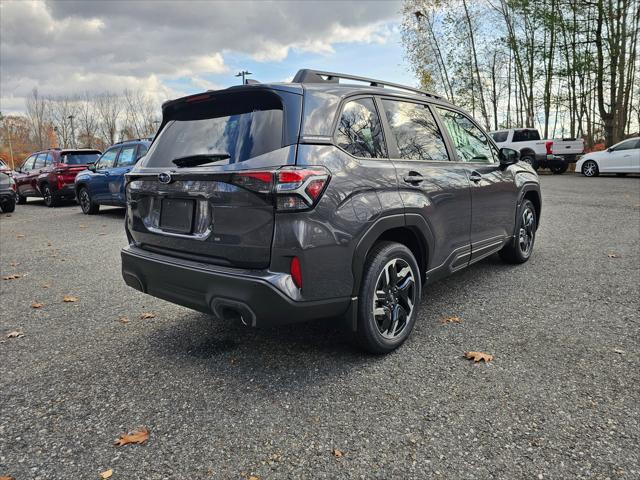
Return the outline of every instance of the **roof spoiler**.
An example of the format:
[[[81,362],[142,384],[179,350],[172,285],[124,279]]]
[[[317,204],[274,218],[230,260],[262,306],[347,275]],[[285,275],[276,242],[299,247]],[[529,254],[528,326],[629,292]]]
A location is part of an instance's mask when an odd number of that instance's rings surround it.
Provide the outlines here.
[[[308,69],[302,69],[297,72],[291,83],[323,83],[338,84],[340,79],[356,81],[366,83],[373,87],[389,87],[435,98],[440,99],[440,96],[412,87],[400,84],[380,80],[376,79],[346,74]]]

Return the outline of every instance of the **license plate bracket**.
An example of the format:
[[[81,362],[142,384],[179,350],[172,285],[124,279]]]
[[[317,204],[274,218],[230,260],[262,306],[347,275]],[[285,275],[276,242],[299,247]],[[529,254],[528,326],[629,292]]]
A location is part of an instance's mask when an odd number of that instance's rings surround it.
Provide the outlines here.
[[[195,201],[192,199],[170,198],[164,198],[161,202],[160,229],[173,233],[189,234],[192,233],[195,207]]]

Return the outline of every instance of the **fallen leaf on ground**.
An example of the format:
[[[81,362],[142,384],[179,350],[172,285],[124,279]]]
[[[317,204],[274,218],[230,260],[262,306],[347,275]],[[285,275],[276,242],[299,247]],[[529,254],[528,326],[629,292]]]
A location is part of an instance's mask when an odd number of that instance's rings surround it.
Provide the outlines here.
[[[81,224],[80,223],[79,228],[87,228],[87,225]]]
[[[16,236],[16,238],[21,239],[25,238],[25,235],[21,234],[20,234]]]
[[[144,427],[140,427],[138,430],[120,435],[120,437],[114,441],[114,445],[118,446],[122,446],[128,444],[142,444],[146,442],[149,438],[149,434],[148,430]]]
[[[145,312],[140,315],[140,319],[151,319],[156,317],[156,314],[154,313],[149,312]]]
[[[625,352],[626,351],[617,348],[613,350],[615,351],[614,352],[618,354],[624,354]]]
[[[50,288],[50,284],[44,284],[43,283],[42,288]]]
[[[12,280],[17,279],[22,277],[24,275],[20,274],[16,273],[17,274],[13,274],[5,276],[2,277],[3,280]]]
[[[71,295],[65,295],[63,298],[63,302],[69,303],[71,302],[75,302],[79,301],[79,298],[76,297]]]
[[[43,303],[37,302],[33,302],[31,305],[32,308],[37,309],[41,308],[45,305]]]
[[[11,268],[12,267],[15,267],[21,264],[19,263],[21,262],[14,261],[10,263]]]
[[[52,243],[51,242],[47,242],[47,246],[52,246]]]
[[[14,480],[16,479],[12,476],[0,476],[0,480]]]
[[[618,258],[618,255],[614,253],[609,253],[607,254],[608,258]]]
[[[107,479],[111,477],[113,473],[113,471],[114,470],[110,469],[99,474],[102,479]]]
[[[119,322],[125,324],[129,323],[130,320],[129,319],[127,316],[123,316],[119,318]]]
[[[19,338],[24,336],[24,333],[21,331],[13,331],[7,334],[7,338]]]
[[[477,352],[472,351],[468,352],[465,352],[464,356],[468,359],[473,360],[477,363],[478,362],[482,361],[487,362],[489,362],[493,360],[493,355],[482,352]]]
[[[342,451],[336,448],[333,448],[331,452],[333,456],[337,457],[338,458],[343,457],[343,455],[344,455]]]
[[[247,478],[247,480],[260,480],[262,479],[258,476],[254,475],[249,475]]]
[[[440,322],[443,324],[454,323],[461,323],[462,321],[459,316],[449,316],[441,318]]]
[[[103,236],[107,234],[103,232],[104,233],[98,233],[98,236]]]

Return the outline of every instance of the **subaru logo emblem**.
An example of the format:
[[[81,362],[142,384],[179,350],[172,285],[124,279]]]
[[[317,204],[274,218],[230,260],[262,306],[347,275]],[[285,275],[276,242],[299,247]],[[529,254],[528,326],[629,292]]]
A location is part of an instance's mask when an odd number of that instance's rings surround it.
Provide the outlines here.
[[[172,177],[170,173],[168,172],[163,172],[158,175],[158,180],[160,183],[167,184],[171,183],[172,179]]]

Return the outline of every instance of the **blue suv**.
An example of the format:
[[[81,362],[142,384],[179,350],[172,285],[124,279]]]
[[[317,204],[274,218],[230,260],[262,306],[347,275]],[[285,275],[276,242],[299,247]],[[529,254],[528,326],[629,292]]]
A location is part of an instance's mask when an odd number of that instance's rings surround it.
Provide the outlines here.
[[[139,159],[145,155],[151,143],[151,139],[136,139],[117,143],[108,148],[94,164],[88,165],[88,169],[81,172],[75,178],[75,191],[77,200],[85,214],[97,214],[101,205],[120,206],[126,206],[125,189],[125,174],[130,171]]]

